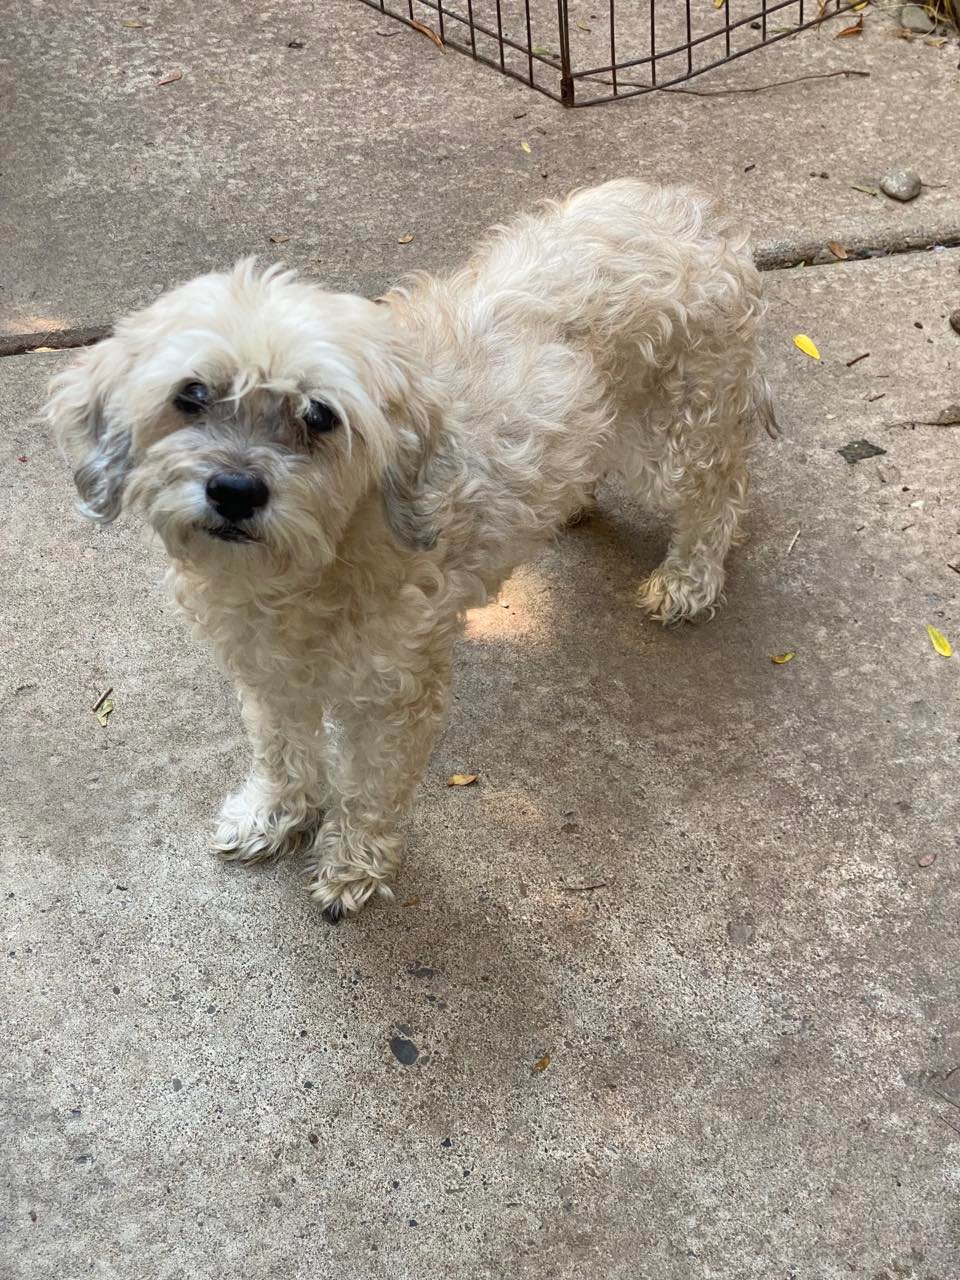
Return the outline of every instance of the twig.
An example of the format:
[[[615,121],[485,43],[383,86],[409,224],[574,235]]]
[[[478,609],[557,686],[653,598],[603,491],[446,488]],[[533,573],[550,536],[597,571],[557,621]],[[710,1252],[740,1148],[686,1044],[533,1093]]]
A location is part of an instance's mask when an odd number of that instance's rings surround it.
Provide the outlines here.
[[[112,693],[114,688],[111,686],[103,693],[99,697],[91,709],[92,712],[97,713]]]
[[[960,565],[953,564],[946,561],[948,569],[949,568],[956,573],[960,575]]]
[[[959,1103],[938,1089],[932,1088],[934,1093],[949,1104],[959,1110],[960,1110],[960,1103]]]
[[[574,886],[561,884],[561,888],[565,891],[570,892],[586,892],[605,887],[607,887],[608,882],[605,881],[581,886]]]
[[[796,544],[801,532],[800,528],[798,528],[789,545],[787,551],[787,555],[790,555]]]
[[[958,1134],[960,1134],[960,1127],[951,1122],[947,1117],[938,1114],[937,1118],[939,1119]]]
[[[812,80],[819,80],[843,76],[870,77],[871,71],[847,68],[827,72],[806,74],[749,87],[709,90],[702,90],[679,86],[667,86],[662,88],[618,77],[617,84],[669,93],[679,93],[693,96],[710,97],[756,93],[770,89]],[[614,81],[596,76],[582,77],[606,85],[612,85]]]
[[[872,403],[886,397],[886,393],[877,393],[876,395],[870,396],[866,398],[868,403]]]
[[[870,356],[870,352],[866,352],[845,363],[847,368],[852,367]]]

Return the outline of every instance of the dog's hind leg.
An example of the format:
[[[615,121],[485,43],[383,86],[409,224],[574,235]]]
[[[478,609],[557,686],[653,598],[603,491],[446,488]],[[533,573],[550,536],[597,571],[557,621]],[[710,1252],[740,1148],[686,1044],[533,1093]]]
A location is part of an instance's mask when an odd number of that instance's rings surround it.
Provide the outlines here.
[[[654,619],[667,624],[712,614],[722,599],[726,556],[736,536],[745,507],[748,484],[746,433],[736,413],[720,413],[698,423],[689,420],[674,433],[658,464],[660,473],[654,486],[673,511],[673,532],[665,559],[640,587],[640,604]]]

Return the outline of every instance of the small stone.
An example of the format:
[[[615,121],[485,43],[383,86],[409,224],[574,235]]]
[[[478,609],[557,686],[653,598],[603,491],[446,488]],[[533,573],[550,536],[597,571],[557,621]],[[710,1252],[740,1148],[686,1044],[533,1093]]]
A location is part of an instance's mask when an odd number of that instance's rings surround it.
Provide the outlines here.
[[[918,4],[905,4],[901,10],[900,15],[901,26],[908,30],[921,34],[928,34],[936,28],[936,21]]]
[[[958,308],[949,314],[949,323],[951,327],[956,333],[960,334],[960,308]]]
[[[414,1043],[402,1036],[393,1036],[389,1042],[390,1050],[397,1061],[406,1066],[413,1065],[419,1057],[419,1051]]]
[[[922,185],[920,177],[913,170],[894,170],[884,175],[880,181],[880,188],[888,196],[901,202],[907,202],[916,198],[920,193]]]
[[[886,454],[886,450],[864,439],[850,442],[836,450],[846,461],[852,465],[873,457],[877,457]]]
[[[933,865],[936,860],[936,853],[928,852],[917,857],[917,864],[921,867],[925,868]]]

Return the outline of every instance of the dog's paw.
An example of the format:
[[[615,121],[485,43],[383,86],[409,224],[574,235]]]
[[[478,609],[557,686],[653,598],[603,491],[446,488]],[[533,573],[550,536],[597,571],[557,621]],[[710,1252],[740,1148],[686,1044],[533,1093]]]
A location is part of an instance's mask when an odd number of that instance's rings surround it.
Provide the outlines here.
[[[224,860],[252,864],[295,852],[302,846],[309,835],[309,824],[300,816],[248,806],[241,793],[226,800],[211,842],[214,850]]]
[[[321,829],[308,855],[306,890],[311,899],[319,905],[325,918],[332,924],[337,924],[344,915],[358,913],[375,895],[391,901],[394,895],[388,883],[398,868],[402,841],[396,834],[371,835],[364,833],[352,833],[348,841],[335,825]]]
[[[653,620],[668,625],[690,620],[711,618],[722,601],[722,577],[715,569],[699,574],[664,565],[652,573],[641,585],[639,591],[639,604]]]

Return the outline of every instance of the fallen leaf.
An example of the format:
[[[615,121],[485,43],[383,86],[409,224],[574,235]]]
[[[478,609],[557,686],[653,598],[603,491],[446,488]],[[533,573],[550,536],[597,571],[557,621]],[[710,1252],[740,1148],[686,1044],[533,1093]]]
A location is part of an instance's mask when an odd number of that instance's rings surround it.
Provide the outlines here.
[[[142,28],[146,25],[141,21],[137,19],[125,19],[121,21],[121,25],[126,28],[131,29],[137,29]]]
[[[30,353],[42,353],[55,351],[57,348],[49,346],[39,346],[34,348],[30,349]]]
[[[520,143],[520,148],[527,154],[531,154],[531,148],[528,142],[524,138]]]
[[[532,54],[554,58],[558,57],[557,53],[549,48],[542,46],[534,46],[531,50]]]
[[[713,0],[714,8],[719,9],[723,7],[726,1],[727,0]]]
[[[917,856],[917,862],[918,866],[926,868],[934,864],[937,858],[937,854],[932,852],[928,852]]]
[[[181,79],[183,74],[181,70],[174,70],[167,73],[157,81],[157,86],[162,86],[176,82]]]
[[[836,451],[850,464],[853,465],[870,458],[886,455],[886,450],[864,439],[849,442]]]
[[[109,718],[114,708],[114,704],[112,698],[106,698],[95,714],[101,726],[107,728]]]
[[[401,245],[405,245],[411,243],[414,239],[414,235],[411,233],[407,233],[398,239],[397,243]]]
[[[796,656],[796,651],[790,651],[780,654],[771,656],[771,662],[776,665],[784,665],[793,660]]]
[[[415,30],[419,32],[431,40],[441,51],[445,52],[445,46],[441,37],[430,27],[413,19],[409,19],[409,25]]]
[[[583,31],[589,33],[591,32],[591,28],[583,22],[577,21],[576,25],[578,29]]]
[[[846,260],[848,256],[847,252],[843,245],[836,241],[832,240],[827,242],[827,247],[833,255],[835,257],[840,260]]]
[[[270,234],[269,239],[273,244],[283,244],[288,242],[290,237],[285,235],[279,236]]]
[[[401,906],[405,908],[418,906],[421,900],[419,896],[414,895],[408,898],[401,903]]]
[[[541,1073],[551,1065],[551,1058],[549,1054],[545,1054],[531,1067],[531,1074]]]
[[[929,37],[924,39],[924,44],[931,47],[940,48],[947,44],[947,37]]]
[[[851,189],[867,194],[874,197],[879,197],[879,189],[875,187],[868,187],[864,185],[856,184],[851,184]]]
[[[459,787],[471,785],[478,780],[478,775],[464,774],[453,774],[447,780],[447,785]]]
[[[820,354],[818,349],[812,340],[806,334],[799,334],[794,336],[793,341],[795,346],[802,352],[815,360],[820,360]]]
[[[868,6],[869,0],[860,0],[860,2],[853,5],[851,7],[854,12],[859,12],[865,10]]]
[[[861,15],[854,24],[843,29],[836,33],[834,39],[839,38],[857,36],[861,35],[863,30],[863,17]]]
[[[949,640],[934,626],[927,624],[926,629],[932,645],[936,652],[942,656],[948,658],[952,656],[953,650]]]

